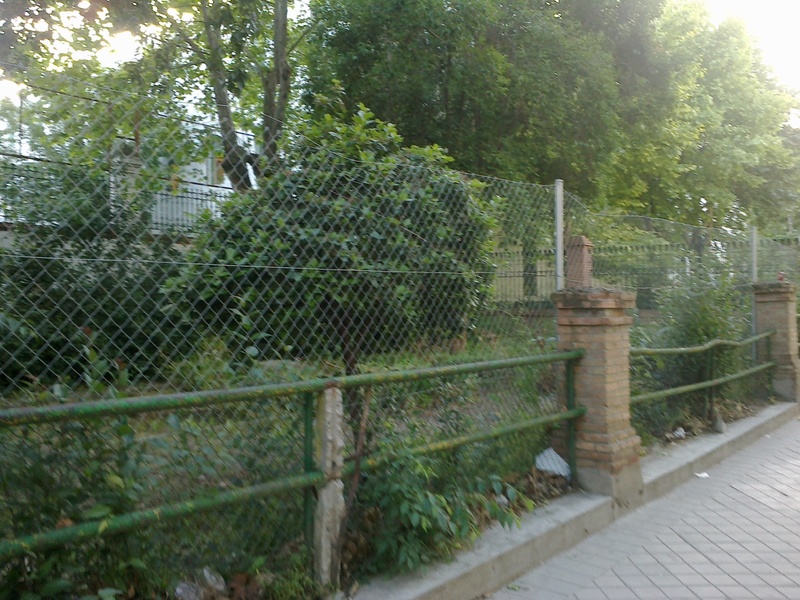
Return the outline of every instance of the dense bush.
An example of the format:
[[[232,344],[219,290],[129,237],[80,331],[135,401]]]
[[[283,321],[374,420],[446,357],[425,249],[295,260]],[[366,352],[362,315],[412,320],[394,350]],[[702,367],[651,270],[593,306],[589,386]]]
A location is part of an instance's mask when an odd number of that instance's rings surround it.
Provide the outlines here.
[[[158,506],[212,496],[218,491],[272,481],[299,469],[302,440],[302,402],[289,399],[277,405],[265,402],[240,403],[223,410],[216,408],[125,418],[89,418],[53,424],[0,428],[0,537],[10,540],[93,521],[100,532],[105,519]],[[139,598],[172,590],[177,582],[191,580],[208,565],[230,581],[268,571],[257,583],[263,597],[286,599],[306,597],[286,590],[314,587],[306,564],[297,564],[296,554],[303,549],[303,491],[295,491],[251,500],[118,533],[24,553],[0,566],[0,598],[92,597],[104,590],[133,590]]]
[[[164,356],[189,345],[191,331],[162,313],[161,285],[176,272],[175,262],[179,255],[169,238],[149,239],[147,204],[150,195],[143,190],[130,205],[114,206],[111,201],[108,174],[98,169],[50,165],[33,174],[25,169],[0,183],[0,194],[7,204],[8,216],[14,223],[13,248],[2,257],[0,280],[0,368],[0,390],[23,383],[86,383],[87,369],[100,367],[102,378],[115,379],[123,369],[132,376],[155,376],[163,366]],[[88,339],[99,358],[90,366],[87,354]]]
[[[165,286],[174,309],[192,323],[206,325],[227,338],[237,351],[264,358],[332,355],[343,360],[348,373],[356,372],[361,355],[407,346],[418,339],[443,340],[464,334],[488,291],[490,221],[475,192],[478,185],[443,167],[447,159],[439,148],[404,148],[393,126],[379,121],[364,107],[350,118],[338,113],[306,125],[258,189],[236,195],[222,206],[221,217],[208,216],[187,258],[189,265]]]
[[[0,461],[0,532],[5,540],[69,526],[84,521],[99,521],[107,517],[132,511],[137,507],[147,485],[148,470],[143,459],[142,446],[135,441],[134,431],[125,417],[105,422],[101,419],[1,430],[0,440],[3,450]],[[109,588],[134,586],[142,592],[146,592],[145,563],[151,552],[143,532],[135,531],[126,535],[92,540],[82,544],[61,546],[35,553],[31,552],[11,561],[0,570],[0,598],[26,598],[87,596]]]
[[[413,570],[447,556],[472,541],[489,521],[495,519],[507,527],[516,524],[515,509],[532,509],[532,503],[498,475],[479,476],[474,469],[477,465],[461,465],[466,468],[455,477],[445,455],[427,456],[403,455],[382,472],[368,475],[359,488],[358,513],[350,537],[364,540],[365,551],[344,556],[346,570],[355,575]],[[531,469],[529,462],[524,470]]]

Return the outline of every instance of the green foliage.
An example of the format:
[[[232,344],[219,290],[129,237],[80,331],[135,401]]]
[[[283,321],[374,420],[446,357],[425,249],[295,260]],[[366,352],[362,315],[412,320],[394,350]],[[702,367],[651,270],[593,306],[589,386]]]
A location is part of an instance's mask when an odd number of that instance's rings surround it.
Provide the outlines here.
[[[351,102],[365,102],[382,118],[396,123],[403,137],[415,144],[437,143],[448,148],[460,170],[549,182],[558,177],[568,180],[572,189],[588,195],[593,192],[612,150],[616,136],[616,88],[611,57],[599,46],[595,35],[588,35],[563,20],[550,17],[533,4],[517,1],[498,3],[487,0],[462,0],[447,4],[430,0],[416,2],[320,0],[312,3],[312,14],[323,23],[310,33],[310,91],[328,93],[331,75],[341,82]]]
[[[743,293],[734,279],[728,276],[719,275],[700,269],[695,270],[691,279],[679,285],[664,289],[660,294],[659,303],[663,321],[663,328],[660,334],[660,345],[667,347],[682,347],[700,345],[715,339],[734,340],[742,339],[748,330],[747,293]],[[702,380],[705,376],[704,365],[694,357],[676,357],[675,364],[668,367],[675,382],[692,383]],[[738,351],[727,348],[721,348],[716,351],[715,364],[720,368],[719,373],[724,373]]]
[[[270,565],[276,573],[270,573],[271,577],[267,578],[268,582],[261,591],[263,600],[293,600],[303,598],[314,598],[321,597],[323,592],[322,586],[313,578],[308,567],[310,561],[306,551],[294,551],[283,559],[284,564]],[[267,561],[263,559],[256,559],[250,571],[258,574],[262,573]]]
[[[102,532],[105,519],[157,506],[212,495],[217,491],[270,481],[296,471],[301,437],[301,402],[288,399],[280,404],[244,403],[204,414],[187,412],[126,418],[88,418],[63,423],[0,429],[0,442],[4,450],[0,458],[0,535],[6,540],[93,521]],[[133,590],[143,597],[162,592],[208,564],[221,571],[229,582],[239,573],[261,571],[267,563],[272,573],[258,582],[269,598],[307,597],[296,590],[316,590],[305,563],[297,562],[303,533],[302,493],[292,491],[175,519],[121,533],[25,554],[4,566],[0,598],[18,598],[23,592],[47,598],[54,589],[71,596],[100,595],[110,588]]]
[[[747,297],[730,277],[715,275],[710,270],[695,269],[691,277],[677,285],[661,290],[658,296],[661,319],[647,329],[636,331],[632,339],[635,346],[657,348],[678,348],[702,345],[715,339],[737,341],[744,338],[748,331]],[[633,394],[688,385],[735,372],[743,367],[745,355],[742,350],[723,346],[698,354],[634,358],[632,362],[632,386]],[[632,408],[633,425],[649,437],[659,437],[677,427],[708,419],[707,392],[703,391],[645,404]]]
[[[299,15],[285,32],[274,18],[285,2],[246,1],[192,2],[103,2],[103,10],[70,0],[5,2],[0,53],[19,64],[52,65],[78,79],[100,79],[115,90],[131,84],[166,103],[171,117],[204,116],[217,119],[215,138],[225,138],[223,167],[238,190],[254,185],[244,163],[259,171],[259,160],[274,158],[272,135],[280,135],[288,112],[302,103],[288,101],[300,86],[308,112],[316,112],[311,99],[318,93],[330,94],[332,77],[340,81],[354,110],[363,101],[382,119],[394,122],[409,143],[446,146],[460,169],[490,175],[549,182],[558,177],[593,203],[694,224],[737,227],[748,221],[783,230],[786,224],[775,217],[796,206],[800,157],[787,117],[798,100],[777,84],[745,30],[734,21],[713,25],[701,3],[672,0],[527,2],[479,0],[397,2],[392,0],[316,0],[310,4],[311,22]],[[108,42],[107,33],[156,24],[159,35],[144,37],[142,57],[112,70],[101,66],[93,53]],[[27,121],[28,141],[36,151],[58,160],[48,142],[60,149],[68,132],[78,139],[86,123],[79,119],[70,132],[50,122],[45,126]],[[94,114],[89,129],[111,138],[119,123],[129,127],[138,112],[117,97]],[[158,137],[176,158],[208,143],[208,135]],[[23,127],[13,106],[1,106],[0,146],[11,148],[10,132]],[[236,128],[255,133],[263,148],[253,154],[234,140]],[[71,96],[59,106],[37,100],[29,112],[43,115],[42,108],[64,115],[70,109]],[[176,100],[190,98],[198,105],[188,116]],[[270,56],[279,48],[294,49],[296,56]],[[58,19],[60,11],[75,11],[68,25]]]
[[[3,452],[0,456],[0,490],[4,501],[0,506],[0,530],[6,539],[55,529],[83,522],[96,521],[101,529],[103,519],[135,510],[145,492],[149,473],[142,450],[126,417],[105,421],[97,419],[24,429],[16,435],[10,430],[0,431]],[[12,560],[4,571],[0,591],[0,598],[13,598],[25,593],[31,598],[95,593],[105,600],[113,587],[125,587],[133,584],[144,593],[148,590],[147,561],[150,550],[141,533],[134,532],[127,535],[93,540],[80,545],[59,547],[34,553]]]
[[[128,379],[128,375],[155,374],[160,368],[156,361],[167,344],[172,350],[185,348],[193,334],[163,314],[160,287],[177,269],[174,263],[178,255],[169,238],[146,240],[146,193],[137,195],[138,201],[122,207],[110,202],[107,174],[95,169],[57,165],[42,166],[34,176],[32,167],[3,163],[0,168],[15,173],[0,183],[0,193],[7,200],[9,213],[16,223],[12,250],[2,257],[0,294],[3,304],[3,319],[0,323],[0,362],[7,366],[0,375],[0,385],[27,383],[74,386],[80,383],[96,387]]]
[[[349,119],[330,115],[310,124],[285,150],[284,164],[250,193],[236,195],[223,205],[219,219],[208,215],[187,258],[188,266],[164,286],[175,312],[193,323],[206,322],[216,335],[225,336],[236,354],[273,358],[338,353],[352,370],[359,355],[402,347],[423,337],[434,342],[460,335],[482,305],[488,287],[490,221],[475,192],[476,184],[443,167],[447,159],[439,148],[403,148],[394,127],[378,120],[363,107]]]
[[[798,102],[774,82],[741,24],[726,22],[714,27],[700,3],[659,0],[622,2],[610,0],[533,3],[462,0],[447,5],[430,1],[413,3],[316,0],[311,11],[324,24],[311,32],[309,46],[310,89],[315,92],[328,90],[331,74],[341,81],[350,99],[370,105],[380,117],[394,122],[406,139],[419,144],[437,143],[447,147],[460,169],[486,174],[544,182],[562,177],[571,189],[598,205],[696,224],[739,227],[747,220],[768,223],[784,210],[792,210],[791,191],[776,196],[775,186],[797,190],[796,169],[800,156],[784,130],[790,107]]]
[[[744,222],[766,219],[777,212],[765,172],[773,170],[778,179],[787,180],[783,168],[788,162],[797,165],[798,154],[792,155],[780,134],[794,100],[772,80],[758,53],[740,24],[728,22],[713,26],[700,3],[682,2],[649,2],[662,5],[639,21],[639,40],[645,40],[645,50],[641,43],[630,45],[610,27],[609,43],[616,46],[617,62],[628,64],[622,87],[626,143],[621,150],[611,181],[613,202],[623,210],[705,226],[743,227]]]
[[[438,457],[405,455],[397,459],[387,471],[377,475],[370,475],[360,487],[359,501],[362,511],[374,506],[380,510],[380,523],[370,540],[375,552],[367,564],[354,566],[368,572],[393,571],[411,571],[446,556],[473,540],[488,519],[494,519],[506,526],[513,526],[517,521],[512,508],[518,506],[532,507],[511,485],[505,484],[497,475],[486,478],[473,477],[469,482],[456,483],[443,477],[442,463]],[[503,494],[510,504],[500,504],[497,498]]]

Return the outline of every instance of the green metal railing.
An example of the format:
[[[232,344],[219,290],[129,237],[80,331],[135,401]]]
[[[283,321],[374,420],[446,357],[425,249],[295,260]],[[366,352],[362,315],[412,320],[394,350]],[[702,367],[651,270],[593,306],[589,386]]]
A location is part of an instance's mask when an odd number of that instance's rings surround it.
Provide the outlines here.
[[[713,340],[701,345],[690,347],[649,349],[645,348],[631,348],[630,353],[631,357],[649,357],[686,355],[707,353],[706,380],[701,382],[632,396],[630,402],[631,406],[692,392],[704,390],[709,390],[709,404],[713,406],[713,390],[725,384],[748,377],[775,367],[776,363],[771,361],[771,349],[770,338],[776,331],[768,331],[741,341]],[[767,358],[766,362],[738,372],[720,377],[714,377],[715,360],[714,362],[715,349],[722,347],[740,348],[756,343],[765,339]]]
[[[352,474],[356,468],[354,460],[347,462],[342,472],[333,476],[327,476],[316,468],[314,453],[314,418],[316,403],[324,401],[324,391],[331,387],[348,389],[422,380],[560,362],[566,363],[567,410],[477,432],[406,449],[405,453],[428,454],[559,422],[566,422],[571,473],[575,473],[575,422],[587,410],[576,405],[574,379],[574,365],[584,354],[583,349],[568,352],[409,370],[357,375],[330,379],[317,379],[288,384],[278,384],[238,389],[152,396],[33,407],[14,408],[0,411],[0,430],[34,426],[46,423],[74,422],[99,417],[134,415],[190,408],[201,408],[245,402],[260,402],[293,396],[303,398],[303,451],[302,472],[294,473],[262,483],[213,493],[187,500],[10,539],[0,540],[0,561],[37,551],[69,544],[85,542],[113,534],[292,490],[304,490],[305,495],[303,508],[306,542],[313,538],[313,489],[327,480]],[[397,453],[385,452],[364,458],[360,466],[362,470],[376,469],[392,461]]]

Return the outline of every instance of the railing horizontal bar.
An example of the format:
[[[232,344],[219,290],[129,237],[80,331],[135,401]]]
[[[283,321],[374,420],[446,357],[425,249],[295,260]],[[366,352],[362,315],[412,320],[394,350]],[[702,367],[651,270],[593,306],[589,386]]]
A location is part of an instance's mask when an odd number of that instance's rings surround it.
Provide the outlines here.
[[[73,526],[0,542],[0,560],[6,560],[26,553],[67,544],[85,541],[180,517],[250,500],[298,488],[306,488],[326,481],[326,476],[321,472],[311,472],[306,474],[287,477],[267,483],[221,493],[217,495],[154,508]],[[408,450],[389,453],[367,459],[361,465],[361,471],[373,469],[395,460],[399,456],[428,454],[490,439],[539,426],[580,417],[588,411],[584,406],[572,410],[544,416],[478,433],[415,447]],[[351,475],[355,468],[354,463],[349,463],[343,469],[342,476]]]
[[[631,348],[630,353],[631,356],[649,356],[690,354],[703,352],[719,346],[740,347],[754,343],[775,334],[775,330],[771,330],[746,339],[738,342],[725,340],[716,339],[699,346],[672,348]]]
[[[215,495],[157,507],[72,526],[31,535],[15,539],[0,541],[0,561],[31,552],[78,542],[82,542],[148,525],[166,521],[180,517],[275,494],[294,489],[311,487],[326,480],[325,474],[317,471],[282,478],[266,483],[219,493]]]
[[[501,427],[486,431],[423,445],[408,449],[385,453],[362,460],[360,468],[362,472],[379,467],[396,459],[401,456],[429,454],[442,451],[454,449],[469,444],[487,440],[535,427],[572,419],[585,415],[587,411],[586,407],[579,407],[572,410],[534,418],[523,422]],[[354,462],[350,462],[343,468],[343,475],[350,475],[354,472],[355,466]]]
[[[474,373],[564,361],[581,358],[585,352],[580,349],[567,352],[408,370],[382,372],[322,379],[315,379],[298,382],[224,390],[217,390],[88,402],[80,402],[37,407],[25,407],[0,410],[0,427],[64,421],[97,416],[126,415],[158,411],[203,407],[239,401],[262,401],[267,399],[322,391],[330,387],[347,388],[429,379],[438,377]]]
[[[725,384],[749,376],[776,366],[776,362],[769,362],[734,374],[719,378],[698,383],[660,391],[632,396],[630,402],[631,406],[646,402],[710,388]]]

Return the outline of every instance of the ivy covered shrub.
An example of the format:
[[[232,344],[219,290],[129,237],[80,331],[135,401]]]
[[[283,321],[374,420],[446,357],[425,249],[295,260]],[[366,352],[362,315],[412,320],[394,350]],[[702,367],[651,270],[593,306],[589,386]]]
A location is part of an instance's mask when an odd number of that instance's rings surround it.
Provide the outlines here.
[[[302,126],[257,188],[234,196],[222,206],[220,216],[207,215],[197,239],[186,257],[187,266],[164,286],[175,313],[226,338],[237,353],[270,360],[312,356],[332,356],[343,361],[347,373],[357,372],[359,356],[405,347],[421,339],[437,342],[464,334],[483,302],[489,286],[491,220],[477,193],[480,185],[445,167],[448,159],[439,147],[406,148],[393,125],[382,122],[363,106],[351,117],[338,110]]]

